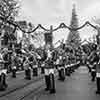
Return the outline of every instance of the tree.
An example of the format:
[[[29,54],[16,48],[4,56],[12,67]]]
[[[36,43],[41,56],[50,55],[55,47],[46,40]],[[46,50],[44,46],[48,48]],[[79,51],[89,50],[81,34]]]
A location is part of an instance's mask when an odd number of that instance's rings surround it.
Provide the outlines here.
[[[0,17],[4,19],[5,20],[0,20],[0,32],[1,34],[0,35],[2,35],[2,40],[0,40],[0,41],[5,41],[7,42],[3,42],[5,43],[3,44],[2,43],[2,42],[1,43],[1,47],[3,47],[3,45],[7,45],[6,46],[8,47],[13,44],[11,44],[12,39],[13,37],[14,42],[16,38],[15,35],[16,28],[11,26],[12,25],[7,24],[6,22],[7,20],[11,21],[15,21],[15,19],[18,15],[19,7],[20,9],[19,5],[18,0],[0,0]],[[9,40],[10,42],[8,43]]]
[[[11,25],[7,24],[6,22],[7,20],[14,21],[15,21],[15,19],[18,15],[19,8],[20,8],[19,4],[17,0],[0,0],[0,17],[4,18],[4,20],[0,20],[0,31],[1,35],[3,32],[1,31],[6,31],[4,33],[7,31],[10,33],[15,32],[14,30],[16,29],[13,30],[13,28],[10,32],[9,30],[10,27],[11,29]],[[5,28],[5,27],[9,27],[9,28]],[[5,34],[3,34],[3,35],[4,35]]]
[[[70,30],[67,40],[67,45],[69,45],[76,48],[77,47],[79,46],[81,41],[79,33],[77,30]],[[72,11],[72,17],[70,26],[72,29],[77,28],[78,28],[78,20],[76,12],[75,6],[74,4]]]
[[[15,17],[18,16],[18,12],[20,7],[19,8],[19,4],[17,0],[0,0],[0,16],[5,18],[6,21],[7,19],[10,20],[15,20]]]

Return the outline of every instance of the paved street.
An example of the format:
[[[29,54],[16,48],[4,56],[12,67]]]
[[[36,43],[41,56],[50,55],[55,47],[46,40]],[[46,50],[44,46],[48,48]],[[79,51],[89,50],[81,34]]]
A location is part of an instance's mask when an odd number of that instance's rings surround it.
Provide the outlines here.
[[[100,42],[100,0],[41,0],[0,0],[0,100],[100,100]],[[96,76],[97,80],[94,80]]]
[[[23,100],[100,100],[100,95],[95,94],[96,88],[96,82],[92,83],[94,82],[91,82],[91,78],[86,67],[82,66],[76,71],[76,72],[72,74],[72,76],[68,78],[68,76],[65,81],[66,82],[61,82],[57,80],[56,83],[56,94],[49,94],[48,92],[44,91],[44,88],[43,88],[39,90],[38,91],[35,95],[33,94],[32,94],[25,99]]]
[[[16,78],[12,78],[11,73],[7,75],[7,79],[8,89],[7,87],[6,91],[0,91],[0,98],[3,94],[4,95],[12,91],[12,92],[17,89],[28,85],[29,84],[34,83],[34,82],[39,80],[44,76],[40,74],[40,73],[40,69],[38,74],[39,74],[37,77],[33,77],[33,75],[31,80],[26,80],[25,77],[25,72],[24,71],[18,72],[17,73]]]
[[[24,79],[24,73],[23,72],[19,73],[17,73],[17,78],[13,79],[12,77],[11,79],[9,75],[7,78],[7,82],[9,86],[8,87],[5,91],[0,91],[0,100],[25,100],[22,98],[26,98],[28,94],[29,95],[31,93],[35,94],[35,92],[36,92],[43,87],[44,87],[45,83],[44,79],[44,75],[41,75],[39,70],[39,75],[36,77],[32,77],[32,80],[28,80]]]

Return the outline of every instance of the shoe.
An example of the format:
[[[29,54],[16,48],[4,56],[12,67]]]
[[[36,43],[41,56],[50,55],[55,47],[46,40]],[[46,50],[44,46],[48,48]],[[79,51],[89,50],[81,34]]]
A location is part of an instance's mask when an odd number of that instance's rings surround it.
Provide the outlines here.
[[[96,91],[96,94],[100,94],[100,91]]]
[[[52,90],[50,90],[50,94],[56,93],[56,90],[54,89]]]
[[[45,91],[48,91],[50,89],[46,88],[45,87]]]
[[[61,78],[58,78],[58,80],[61,80]]]
[[[93,82],[96,80],[94,79],[90,80]]]

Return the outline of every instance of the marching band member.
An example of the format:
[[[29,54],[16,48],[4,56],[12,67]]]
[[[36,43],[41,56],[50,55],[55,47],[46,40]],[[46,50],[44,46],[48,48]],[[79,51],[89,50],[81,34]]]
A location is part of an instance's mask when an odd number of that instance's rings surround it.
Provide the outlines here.
[[[32,67],[33,71],[33,76],[38,76],[38,63],[35,57],[33,57],[33,63]]]
[[[25,79],[31,80],[31,67],[30,67],[28,58],[26,58],[26,61],[24,63],[25,75]]]
[[[12,57],[12,61],[11,65],[12,69],[12,77],[15,78],[16,78],[17,65],[16,63],[18,63],[16,60],[16,53],[13,53]]]
[[[6,82],[7,69],[4,69],[4,65],[5,61],[0,57],[0,68],[1,66],[0,71],[0,91],[4,91],[8,86],[8,84]]]
[[[49,89],[50,93],[55,93],[56,92],[55,87],[54,73],[54,66],[52,58],[52,53],[49,49],[47,52],[47,58],[45,62],[45,75],[46,89],[44,90],[48,91]]]
[[[93,51],[92,51],[89,57],[91,65],[91,71],[92,81],[95,81],[96,75],[96,70],[97,64],[99,59],[97,54],[95,50]]]
[[[91,73],[92,79],[90,80],[95,81],[96,75],[96,64],[97,66],[96,62],[94,62],[93,67],[91,69]]]
[[[7,73],[6,69],[4,72],[4,69],[0,75],[0,91],[4,91],[8,86],[8,84],[6,82],[6,71]]]
[[[88,73],[91,73],[91,70],[89,61],[87,60],[86,64],[88,68]]]
[[[70,76],[70,70],[69,59],[69,55],[67,53],[66,57],[66,61],[65,68],[65,74],[68,76]]]
[[[60,80],[64,81],[65,79],[65,68],[63,58],[60,54],[59,59],[59,63],[58,70],[59,80]]]
[[[41,74],[44,74],[45,73],[44,69],[45,65],[45,62],[41,62],[43,61],[39,62],[41,63]]]
[[[99,94],[100,94],[100,51],[98,52],[97,53],[98,57],[96,58],[98,62],[96,68],[96,79],[97,89],[96,93]]]

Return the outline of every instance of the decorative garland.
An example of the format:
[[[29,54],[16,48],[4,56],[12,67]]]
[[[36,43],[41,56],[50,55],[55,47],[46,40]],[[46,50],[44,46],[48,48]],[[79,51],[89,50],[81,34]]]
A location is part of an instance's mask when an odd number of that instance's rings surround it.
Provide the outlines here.
[[[76,31],[81,29],[87,25],[89,25],[95,29],[98,30],[98,28],[92,24],[88,21],[87,21],[81,26],[77,28],[72,28],[68,26],[64,23],[62,23],[56,28],[54,29],[50,28],[52,29],[47,29],[43,26],[40,24],[36,25],[38,26],[36,27],[31,31],[26,31],[22,29],[19,25],[12,21],[6,20],[7,23],[14,26],[15,27],[13,32],[15,32],[17,28],[19,29],[24,33],[33,33],[34,32],[39,28],[43,29],[44,31],[51,32],[57,31],[57,30],[62,28],[66,28],[72,31]],[[1,20],[5,21],[5,18],[4,18],[0,16],[0,18]]]

